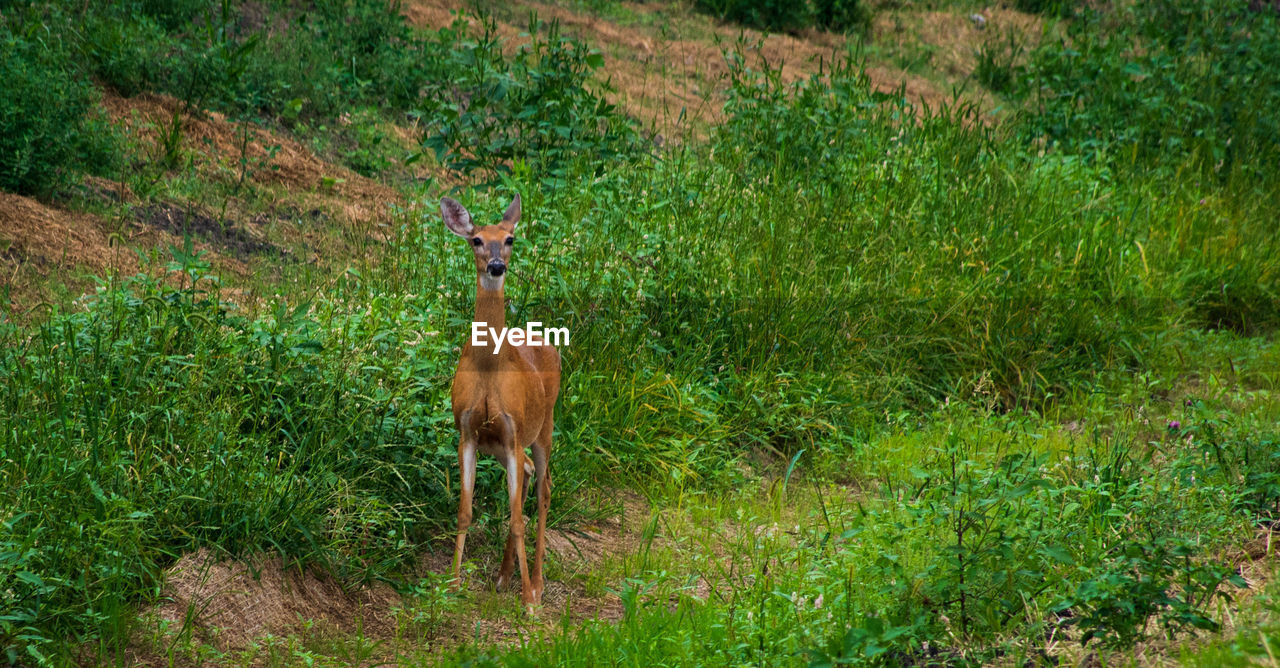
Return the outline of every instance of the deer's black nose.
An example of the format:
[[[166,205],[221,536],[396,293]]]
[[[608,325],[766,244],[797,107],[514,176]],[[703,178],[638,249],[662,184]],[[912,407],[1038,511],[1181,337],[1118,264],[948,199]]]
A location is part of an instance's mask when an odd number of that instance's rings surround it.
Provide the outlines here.
[[[500,260],[491,260],[487,266],[487,270],[490,275],[494,277],[499,277],[503,275],[507,268],[505,263]]]

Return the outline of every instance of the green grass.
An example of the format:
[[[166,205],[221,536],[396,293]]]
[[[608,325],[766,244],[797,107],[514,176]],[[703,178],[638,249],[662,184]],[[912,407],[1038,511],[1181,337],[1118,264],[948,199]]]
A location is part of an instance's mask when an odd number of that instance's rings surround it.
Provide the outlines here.
[[[447,81],[492,99],[428,125],[426,148],[496,185],[453,192],[484,222],[517,190],[526,206],[508,290],[512,318],[569,327],[556,437],[552,525],[571,525],[594,512],[588,501],[612,486],[643,490],[659,502],[658,539],[598,567],[583,588],[624,602],[623,619],[534,630],[519,648],[474,642],[450,649],[445,660],[516,665],[973,662],[1040,657],[1046,632],[1116,652],[1157,635],[1216,630],[1227,598],[1241,593],[1226,555],[1276,512],[1280,477],[1275,329],[1280,325],[1277,173],[1269,163],[1205,162],[1206,150],[1268,149],[1257,119],[1225,122],[1189,152],[1176,146],[1182,127],[1143,115],[1141,138],[1110,127],[1101,135],[1054,121],[1067,107],[1033,102],[1005,127],[986,129],[962,103],[925,114],[871,88],[855,62],[793,88],[734,54],[727,119],[706,142],[650,155],[616,111],[578,88],[598,62],[588,48],[548,33],[525,53],[507,60],[491,33],[472,37],[457,27],[420,39],[373,2],[365,19],[460,67]],[[455,453],[447,387],[472,310],[473,270],[464,249],[433,215],[396,211],[385,242],[353,234],[335,268],[284,267],[249,282],[251,293],[277,295],[251,311],[220,302],[210,263],[184,247],[153,277],[104,277],[98,291],[35,322],[0,327],[0,509],[0,642],[13,660],[61,662],[86,652],[112,659],[139,641],[138,613],[157,599],[165,567],[199,546],[236,557],[265,550],[324,567],[349,583],[388,579],[407,592],[399,650],[424,663],[441,658],[431,639],[469,616],[515,615],[510,597],[458,598],[408,574],[415,555],[452,528]],[[372,87],[324,112],[316,99],[283,125],[374,175],[387,172],[377,99],[400,89]],[[189,637],[179,649],[197,662],[338,663],[388,652],[383,640],[305,632],[239,653],[222,654]],[[96,19],[180,42],[192,16],[137,9]],[[477,493],[481,526],[499,526],[500,468],[483,462]],[[160,180],[156,190],[194,200],[234,196],[189,174]],[[191,100],[246,113],[241,94],[273,90],[251,78]],[[1193,88],[1223,75],[1178,62],[1170,81]],[[400,186],[432,213],[442,191],[432,184]],[[359,112],[349,138],[326,129],[346,105]],[[1116,78],[1106,91],[1152,100],[1160,96]],[[155,65],[154,57],[91,60],[93,67]],[[370,53],[368,68],[403,66],[402,54]],[[1040,77],[1062,53],[1031,55]],[[356,49],[356,35],[307,32]],[[1255,61],[1244,61],[1239,81],[1261,81]],[[1115,55],[1101,47],[1086,53],[1106,65]],[[147,73],[138,87],[174,85]],[[1089,112],[1114,120],[1121,112],[1104,105]],[[1106,21],[1080,22],[1081,30],[1113,29]],[[445,109],[409,96],[403,106]],[[215,46],[224,57],[250,41]]]

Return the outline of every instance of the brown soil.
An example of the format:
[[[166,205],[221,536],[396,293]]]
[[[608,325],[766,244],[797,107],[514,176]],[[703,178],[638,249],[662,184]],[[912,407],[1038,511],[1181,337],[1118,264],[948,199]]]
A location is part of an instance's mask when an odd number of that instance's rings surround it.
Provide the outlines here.
[[[347,590],[330,577],[317,571],[286,567],[279,557],[258,559],[252,565],[217,558],[203,548],[184,557],[167,572],[164,600],[154,611],[176,631],[189,624],[203,638],[221,649],[243,649],[265,634],[284,635],[299,631],[306,620],[318,621],[336,631],[347,633],[361,632],[370,637],[393,638],[396,626],[390,610],[400,599],[390,587],[382,584]]]
[[[245,256],[253,254],[268,254],[279,255],[279,249],[271,243],[256,238],[244,229],[234,224],[224,224],[196,208],[184,207],[174,203],[153,203],[146,206],[134,208],[133,212],[138,221],[150,226],[173,234],[180,237],[189,234],[208,240],[221,249],[237,256]]]
[[[248,563],[218,558],[205,548],[186,555],[167,571],[162,599],[144,618],[167,622],[169,635],[189,630],[194,638],[225,651],[247,650],[268,634],[281,637],[319,632],[336,635],[360,634],[378,642],[388,661],[399,651],[446,650],[480,637],[496,642],[521,642],[533,631],[556,629],[565,613],[576,623],[591,619],[619,620],[623,612],[621,602],[611,594],[591,597],[584,588],[581,577],[608,559],[636,551],[643,523],[650,517],[649,504],[633,494],[625,493],[622,515],[570,530],[548,530],[548,559],[556,561],[556,577],[547,580],[543,609],[537,616],[467,613],[436,631],[436,636],[423,646],[398,646],[396,613],[402,599],[386,584],[347,588],[319,570],[288,567],[279,557],[261,557]],[[486,543],[486,531],[472,531],[468,540],[468,559],[479,560],[479,569],[467,584],[470,598],[499,597],[510,598],[498,606],[518,610],[518,586],[495,594],[491,589],[503,546]],[[420,569],[439,574],[451,573],[452,537],[437,542],[434,550],[423,555]],[[127,654],[134,663],[162,665],[165,659],[143,643],[132,646]]]
[[[52,283],[57,283],[73,290],[86,290],[92,285],[91,276],[130,275],[141,270],[138,257],[128,246],[138,242],[148,245],[160,244],[165,237],[162,233],[112,225],[92,214],[66,211],[20,195],[0,193],[0,300],[0,310],[10,311],[20,320],[38,316],[32,309],[49,298]]]
[[[70,212],[45,205],[33,199],[8,193],[0,193],[0,245],[5,262],[53,271],[82,267],[88,272],[101,274],[110,271],[132,271],[137,269],[137,256],[121,247],[118,241],[113,241],[103,221],[89,214]]]
[[[89,213],[68,211],[18,195],[0,192],[0,289],[8,300],[0,309],[11,310],[20,317],[38,315],[29,310],[48,298],[51,285],[57,283],[73,290],[87,290],[93,285],[90,277],[125,276],[145,272],[160,276],[166,272],[163,268],[143,265],[133,248],[181,247],[183,227],[188,225],[195,234],[194,249],[203,252],[217,270],[231,275],[246,276],[250,268],[236,257],[218,251],[277,252],[237,228],[222,229],[212,218],[168,205],[157,204],[133,210],[135,214],[114,222]],[[169,277],[177,283],[177,275]]]

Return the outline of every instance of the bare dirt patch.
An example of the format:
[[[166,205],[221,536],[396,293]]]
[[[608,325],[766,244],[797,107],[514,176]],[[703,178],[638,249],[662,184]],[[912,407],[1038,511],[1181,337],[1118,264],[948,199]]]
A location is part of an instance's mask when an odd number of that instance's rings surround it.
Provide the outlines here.
[[[204,548],[181,558],[167,573],[164,600],[154,612],[177,629],[189,624],[205,639],[221,649],[242,649],[265,634],[286,635],[300,631],[305,620],[320,621],[338,632],[383,638],[394,637],[396,626],[391,610],[400,598],[389,586],[379,584],[348,590],[332,578],[313,569],[302,570],[287,567],[279,557],[261,558],[250,564],[217,558]]]
[[[180,225],[156,224],[154,216],[145,223],[131,216],[113,221],[90,213],[64,210],[20,195],[0,193],[0,291],[0,297],[9,301],[1,306],[19,314],[47,299],[54,283],[75,290],[87,290],[93,285],[90,277],[127,276],[143,272],[159,276],[165,272],[162,268],[145,265],[133,249],[182,245]],[[219,253],[227,248],[201,239],[193,244],[195,250],[203,252],[217,269],[235,275],[245,275],[249,270],[245,263],[233,256]],[[254,239],[241,240],[242,248],[256,248]],[[162,216],[161,209],[144,209],[149,215]]]
[[[269,253],[279,255],[279,249],[272,244],[254,236],[239,226],[230,223],[224,224],[196,208],[184,207],[174,203],[155,203],[133,209],[134,216],[142,223],[180,237],[188,234],[201,237],[236,256]]]
[[[67,211],[16,194],[0,193],[0,301],[0,309],[13,312],[19,319],[36,315],[29,310],[50,297],[52,282],[57,282],[73,290],[86,289],[92,284],[88,276],[126,275],[138,272],[141,268],[136,254],[124,245],[136,231],[129,229],[115,230],[105,221],[91,214]]]
[[[35,200],[15,194],[0,193],[0,245],[4,246],[8,259],[55,269],[82,267],[88,271],[100,273],[110,270],[127,271],[137,269],[136,256],[112,242],[103,222],[91,214],[71,212],[45,205]]]

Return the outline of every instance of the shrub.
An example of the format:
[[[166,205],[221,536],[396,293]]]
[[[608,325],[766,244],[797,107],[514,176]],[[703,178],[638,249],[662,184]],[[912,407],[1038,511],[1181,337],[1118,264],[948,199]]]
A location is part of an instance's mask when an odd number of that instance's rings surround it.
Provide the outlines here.
[[[1024,131],[1032,137],[1045,137],[1065,150],[1101,156],[1123,156],[1141,164],[1177,165],[1190,159],[1207,171],[1224,177],[1237,171],[1249,178],[1261,177],[1280,156],[1280,48],[1280,16],[1273,12],[1248,12],[1242,4],[1221,0],[1205,3],[1188,0],[1165,0],[1124,6],[1114,14],[1089,11],[1074,23],[1070,41],[1045,44],[1033,52],[1022,94],[1031,98],[1033,109],[1025,119]]]
[[[452,425],[445,417],[450,356],[440,346],[403,344],[433,316],[406,303],[389,311],[346,313],[334,304],[278,305],[258,320],[239,317],[210,295],[209,265],[188,249],[174,249],[185,290],[172,290],[145,276],[128,280],[122,288],[101,290],[79,313],[57,314],[32,332],[1,328],[0,405],[9,417],[0,438],[0,477],[24,482],[0,490],[0,584],[15,593],[0,602],[0,651],[30,654],[51,642],[100,632],[111,643],[114,629],[104,622],[150,592],[173,556],[206,544],[237,554],[269,549],[325,565],[338,574],[358,580],[391,573],[413,554],[407,546],[430,535],[450,513],[447,472],[455,450],[443,439]],[[497,479],[487,465],[480,468],[479,485],[487,491]],[[351,345],[346,336],[372,343],[378,352]],[[478,492],[481,514],[496,493]]]
[[[442,76],[431,83],[422,114],[426,125],[424,145],[455,169],[491,174],[508,171],[518,162],[526,162],[536,173],[553,178],[563,177],[569,164],[584,158],[598,170],[611,160],[636,153],[640,147],[639,136],[632,123],[587,85],[593,70],[603,64],[603,58],[580,42],[563,38],[555,21],[547,26],[546,38],[539,36],[541,24],[528,27],[534,42],[505,63],[495,25],[490,21],[482,35],[467,40],[462,22],[439,34],[439,50],[446,59],[441,68]]]
[[[843,31],[863,29],[870,24],[871,13],[865,0],[697,0],[695,6],[700,10],[720,18],[761,30],[792,32],[815,26],[826,30]]]
[[[1006,93],[1013,88],[1022,69],[1017,62],[1023,51],[1023,47],[1014,33],[1010,31],[1003,36],[987,40],[978,50],[978,58],[973,77],[995,93]]]
[[[870,25],[871,17],[871,12],[865,0],[815,0],[814,4],[816,25],[825,29],[836,31],[863,30]]]
[[[97,98],[93,88],[78,71],[55,34],[16,34],[0,23],[0,106],[0,189],[31,195],[45,195],[68,183],[81,171],[105,171],[111,167],[115,136],[109,125],[97,114]]]
[[[763,30],[784,31],[795,31],[813,24],[814,18],[812,6],[807,2],[798,2],[794,0],[697,0],[696,5],[699,9],[725,20],[730,20],[751,27]]]

